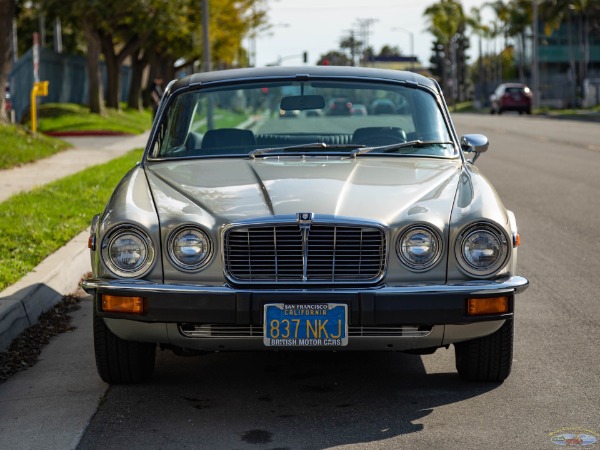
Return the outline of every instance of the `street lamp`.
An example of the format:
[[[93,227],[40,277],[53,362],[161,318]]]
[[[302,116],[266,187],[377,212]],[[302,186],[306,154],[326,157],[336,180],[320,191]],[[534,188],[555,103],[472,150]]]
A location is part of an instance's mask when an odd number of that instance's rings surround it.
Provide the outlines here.
[[[414,34],[412,31],[399,27],[395,27],[391,29],[393,30],[391,31],[401,31],[409,34],[410,42],[410,50],[411,56],[413,59],[411,62],[411,70],[415,71],[415,64],[414,60],[415,56],[414,51]]]

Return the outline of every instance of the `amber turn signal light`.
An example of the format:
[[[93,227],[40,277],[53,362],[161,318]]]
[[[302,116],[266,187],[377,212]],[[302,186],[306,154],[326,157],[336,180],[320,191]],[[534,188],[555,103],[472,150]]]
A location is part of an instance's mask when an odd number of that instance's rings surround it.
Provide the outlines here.
[[[508,297],[504,296],[499,297],[483,298],[472,298],[468,299],[468,315],[474,316],[474,315],[497,314],[501,314],[509,312],[509,302]]]
[[[102,310],[105,312],[126,313],[135,314],[142,314],[144,311],[144,305],[143,298],[139,297],[132,297],[108,295],[102,295]]]

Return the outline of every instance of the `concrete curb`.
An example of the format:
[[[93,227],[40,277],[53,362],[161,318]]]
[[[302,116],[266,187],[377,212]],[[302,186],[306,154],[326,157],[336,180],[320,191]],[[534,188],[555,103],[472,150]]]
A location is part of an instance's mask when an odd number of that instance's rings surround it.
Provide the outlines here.
[[[17,282],[0,293],[0,351],[5,351],[15,337],[28,327],[36,323],[40,315],[51,308],[62,299],[64,295],[76,292],[81,276],[92,270],[87,245],[89,231],[86,230],[44,260],[27,275]]]
[[[89,231],[85,231],[43,261],[31,272],[16,283],[0,293],[0,352],[6,350],[14,338],[28,327],[35,324],[42,313],[48,310],[61,300],[64,295],[75,292],[82,276],[92,270],[87,245]],[[92,137],[86,141],[82,135],[77,142],[85,148],[74,148],[24,166],[1,171],[0,202],[19,192],[26,191],[80,171],[88,167],[109,161],[135,148],[146,146],[150,131],[138,135],[104,140]]]

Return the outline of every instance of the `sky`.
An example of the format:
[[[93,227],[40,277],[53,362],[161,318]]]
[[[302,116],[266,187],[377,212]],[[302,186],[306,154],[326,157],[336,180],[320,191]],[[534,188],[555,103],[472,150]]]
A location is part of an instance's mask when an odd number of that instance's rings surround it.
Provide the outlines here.
[[[272,25],[271,30],[256,39],[255,52],[257,66],[263,66],[281,61],[281,65],[303,65],[302,58],[303,52],[308,52],[308,64],[316,64],[320,56],[329,51],[338,49],[341,38],[349,35],[351,29],[358,29],[359,20],[373,19],[368,43],[378,52],[383,45],[398,46],[406,56],[411,53],[411,32],[414,43],[414,52],[422,64],[427,65],[430,58],[433,36],[426,31],[427,24],[422,12],[430,5],[436,3],[436,0],[268,0],[269,20]],[[467,14],[473,6],[479,7],[487,0],[462,0],[463,8]],[[476,46],[475,42],[471,42],[472,48]]]

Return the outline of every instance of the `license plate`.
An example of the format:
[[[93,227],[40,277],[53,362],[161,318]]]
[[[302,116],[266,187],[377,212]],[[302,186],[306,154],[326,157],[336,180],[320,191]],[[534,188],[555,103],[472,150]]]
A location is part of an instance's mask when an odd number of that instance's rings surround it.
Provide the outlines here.
[[[278,303],[276,304],[266,304],[264,308],[264,335],[263,340],[265,346],[292,347],[333,347],[346,346],[348,342],[347,311],[347,305],[327,303],[321,304],[292,304]]]

